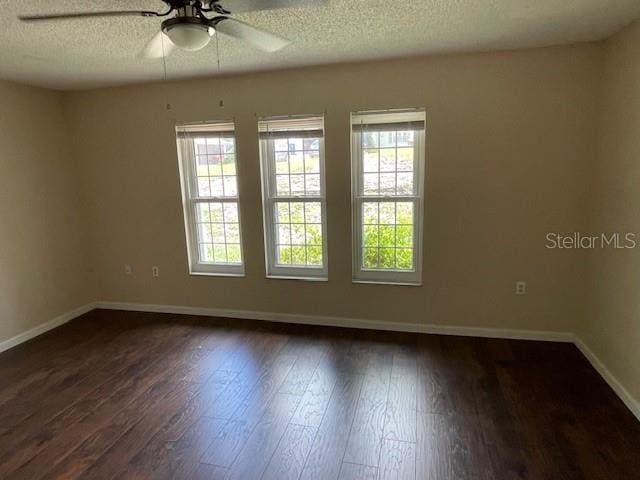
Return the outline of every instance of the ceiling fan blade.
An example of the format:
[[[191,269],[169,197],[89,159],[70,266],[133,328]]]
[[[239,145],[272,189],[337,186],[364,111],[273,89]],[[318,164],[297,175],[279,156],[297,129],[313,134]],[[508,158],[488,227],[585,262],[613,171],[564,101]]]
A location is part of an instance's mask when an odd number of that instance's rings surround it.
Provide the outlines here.
[[[97,17],[133,16],[153,17],[158,16],[164,16],[158,12],[148,11],[99,11],[97,12],[78,12],[54,14],[26,15],[22,15],[18,17],[21,21],[29,22],[36,21],[56,20],[75,19]]]
[[[224,17],[214,25],[215,30],[227,35],[244,41],[261,50],[269,52],[275,52],[289,45],[291,41],[282,37],[260,29],[241,21],[228,17]]]
[[[326,5],[329,0],[219,0],[219,4],[226,10],[232,13],[238,13],[272,9],[305,7],[317,5],[318,6]]]
[[[143,50],[139,53],[139,58],[152,59],[157,59],[169,56],[175,48],[175,44],[160,30],[147,44]]]

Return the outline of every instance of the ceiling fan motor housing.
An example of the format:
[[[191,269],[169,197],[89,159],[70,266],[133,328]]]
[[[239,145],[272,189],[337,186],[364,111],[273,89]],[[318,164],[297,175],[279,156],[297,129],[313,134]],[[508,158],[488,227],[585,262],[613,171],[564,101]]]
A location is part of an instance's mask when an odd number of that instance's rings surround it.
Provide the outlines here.
[[[176,17],[164,21],[161,26],[162,30],[171,40],[175,45],[182,49],[190,51],[196,51],[202,49],[209,43],[211,36],[215,31],[211,26],[211,20],[200,16],[197,7],[189,5],[178,8]]]

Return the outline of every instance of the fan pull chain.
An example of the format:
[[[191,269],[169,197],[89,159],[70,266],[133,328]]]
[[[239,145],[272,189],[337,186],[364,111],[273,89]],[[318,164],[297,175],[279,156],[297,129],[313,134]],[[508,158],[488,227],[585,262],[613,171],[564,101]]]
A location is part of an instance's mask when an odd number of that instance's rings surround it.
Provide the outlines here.
[[[215,38],[216,45],[217,65],[217,69],[219,75],[220,73],[221,68],[220,65],[220,54],[219,47],[218,34],[216,31]],[[224,102],[221,98],[219,101],[219,106],[220,108],[224,108]]]
[[[164,41],[164,34],[161,34],[160,38],[161,38],[162,55],[163,67],[163,80],[166,87],[167,77],[167,72],[166,59]],[[171,109],[171,106],[168,100],[168,95],[167,98],[166,109],[169,110]]]

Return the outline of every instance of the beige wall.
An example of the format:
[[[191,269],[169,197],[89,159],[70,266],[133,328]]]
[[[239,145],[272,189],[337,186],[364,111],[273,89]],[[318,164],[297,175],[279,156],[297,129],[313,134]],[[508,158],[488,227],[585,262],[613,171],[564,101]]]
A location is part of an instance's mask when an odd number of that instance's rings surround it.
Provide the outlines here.
[[[68,98],[73,140],[85,187],[83,199],[98,295],[101,300],[197,306],[361,318],[394,322],[559,331],[574,331],[584,317],[584,253],[546,250],[546,232],[584,230],[588,222],[589,179],[596,158],[598,105],[594,100],[600,89],[601,49],[597,44],[514,52],[453,56],[325,67],[174,83],[136,86],[75,93]],[[428,113],[426,200],[424,251],[424,287],[351,284],[349,111],[401,107],[427,107]],[[265,279],[256,115],[326,112],[329,282],[321,283]],[[246,270],[246,278],[192,277],[188,273],[173,124],[177,121],[209,120],[234,117],[236,122]],[[514,296],[514,281],[527,281],[528,295]],[[160,265],[161,278],[151,278],[151,265]],[[124,263],[133,265],[134,276],[124,276]]]
[[[64,113],[64,99],[62,94],[0,81],[0,343],[10,338],[87,302],[88,296],[83,279],[86,259],[82,253],[84,246],[80,236],[79,219],[76,209],[77,203],[75,169],[70,157],[68,130]]]
[[[594,219],[592,231],[597,232],[633,232],[640,239],[640,24],[636,23],[606,42],[603,87],[604,98],[601,121],[601,144],[599,161],[594,173]],[[590,290],[592,295],[591,320],[581,332],[584,340],[640,405],[640,255],[638,249],[617,251],[608,249],[591,252],[592,270]]]

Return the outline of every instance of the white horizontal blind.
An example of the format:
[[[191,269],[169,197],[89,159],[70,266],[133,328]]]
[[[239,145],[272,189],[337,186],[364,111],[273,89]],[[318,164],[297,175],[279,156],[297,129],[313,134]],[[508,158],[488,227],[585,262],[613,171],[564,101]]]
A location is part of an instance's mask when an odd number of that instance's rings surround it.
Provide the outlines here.
[[[327,278],[326,227],[325,215],[324,126],[323,116],[305,116],[301,117],[268,117],[259,120],[260,152],[263,189],[263,203],[265,231],[265,247],[267,275],[273,277],[296,278],[323,280]]]
[[[416,284],[421,283],[421,268],[425,131],[426,116],[424,110],[411,110],[357,112],[352,114],[352,187],[354,247],[354,281],[362,281]]]
[[[185,226],[187,238],[190,273],[228,275],[244,275],[242,250],[234,124],[229,122],[214,122],[210,123],[179,125],[176,128],[182,185]]]

